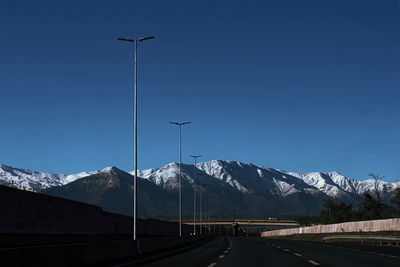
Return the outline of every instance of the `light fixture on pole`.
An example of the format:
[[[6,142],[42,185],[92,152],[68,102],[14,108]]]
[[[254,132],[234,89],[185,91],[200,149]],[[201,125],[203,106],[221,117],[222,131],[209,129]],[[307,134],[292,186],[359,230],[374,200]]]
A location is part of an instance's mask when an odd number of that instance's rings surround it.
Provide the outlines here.
[[[153,36],[147,36],[149,37],[144,37],[136,39],[124,38],[118,38],[118,40],[132,42],[134,42],[134,178],[133,185],[134,183],[133,192],[133,215],[134,219],[133,226],[133,239],[136,240],[137,236],[137,224],[136,226],[137,220],[137,43],[142,41],[151,39],[156,38]]]
[[[199,158],[203,156],[201,155],[192,155],[188,157],[190,157],[194,158],[195,163],[194,166],[194,176],[193,181],[194,199],[194,216],[193,214],[194,229],[193,234],[196,235],[196,172],[197,158]]]
[[[174,124],[178,126],[179,126],[179,234],[180,238],[182,235],[182,193],[181,174],[181,146],[182,148],[181,141],[181,131],[182,125],[188,124],[192,122],[181,122],[183,123],[177,122],[170,122],[170,124]]]

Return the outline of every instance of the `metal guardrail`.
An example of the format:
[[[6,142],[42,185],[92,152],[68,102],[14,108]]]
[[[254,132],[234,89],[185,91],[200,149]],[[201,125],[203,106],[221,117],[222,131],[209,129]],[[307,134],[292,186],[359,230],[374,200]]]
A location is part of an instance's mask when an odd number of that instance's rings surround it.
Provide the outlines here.
[[[362,235],[329,235],[331,236],[326,236],[321,239],[326,242],[333,241],[339,241],[344,242],[342,241],[355,242],[360,242],[361,244],[366,243],[370,243],[382,245],[390,245],[399,246],[400,244],[400,237],[398,236],[392,236]]]

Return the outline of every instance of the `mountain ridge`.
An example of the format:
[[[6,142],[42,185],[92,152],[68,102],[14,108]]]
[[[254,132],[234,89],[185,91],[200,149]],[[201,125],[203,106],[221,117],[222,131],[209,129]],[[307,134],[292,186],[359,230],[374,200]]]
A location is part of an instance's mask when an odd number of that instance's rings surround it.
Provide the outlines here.
[[[281,170],[263,166],[259,166],[249,163],[245,163],[234,161],[211,160],[206,162],[196,163],[197,170],[203,171],[209,175],[227,183],[241,192],[254,192],[266,187],[277,193],[289,194],[291,192],[299,191],[299,186],[303,189],[311,190],[316,189],[333,198],[338,198],[347,202],[360,200],[364,193],[374,193],[374,181],[370,179],[368,180],[358,180],[351,178],[345,176],[336,171],[328,172],[311,172],[303,174]],[[139,171],[137,174],[160,185],[161,180],[168,183],[166,177],[177,177],[178,163],[170,163],[161,168],[156,168]],[[400,187],[400,182],[392,182],[380,181],[379,190],[384,196],[388,197],[395,188]],[[182,164],[183,169],[194,165]],[[275,183],[276,188],[270,188],[274,186],[270,183]],[[260,183],[260,179],[264,180],[264,184]],[[305,182],[302,184],[298,180]],[[184,175],[189,176],[185,172]]]
[[[236,161],[212,160],[210,161],[197,163],[196,168],[200,175],[207,175],[206,179],[209,183],[214,184],[222,182],[243,193],[259,193],[266,192],[273,195],[286,196],[298,192],[309,192],[317,190],[333,198],[347,201],[356,200],[364,194],[368,192],[374,192],[373,184],[374,180],[359,180],[347,177],[336,171],[328,172],[311,172],[303,174],[295,172],[291,172],[253,164]],[[85,177],[104,171],[111,171],[119,168],[113,166],[107,167],[100,170],[67,175],[32,171],[27,169],[20,169],[2,164],[0,164],[0,184],[17,186],[22,189],[28,189],[33,188],[40,190],[55,186],[61,186]],[[160,168],[155,168],[138,171],[138,176],[148,180],[165,189],[173,191],[177,190],[179,167],[178,163],[172,162]],[[400,182],[391,182],[381,181],[379,188],[380,193],[387,197],[395,188],[400,187]],[[183,176],[184,183],[193,184],[194,164],[182,164]]]

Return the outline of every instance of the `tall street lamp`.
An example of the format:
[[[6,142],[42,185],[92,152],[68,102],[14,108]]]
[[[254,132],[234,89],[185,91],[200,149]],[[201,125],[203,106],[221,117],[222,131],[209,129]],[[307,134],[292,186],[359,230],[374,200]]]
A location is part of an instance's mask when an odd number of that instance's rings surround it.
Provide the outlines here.
[[[199,178],[199,184],[198,182],[199,186],[200,196],[200,202],[199,200],[200,204],[199,212],[200,226],[200,235],[202,235],[202,223],[203,225],[202,220],[202,185],[203,185],[200,180],[200,177]],[[198,174],[199,176],[204,175],[200,173]]]
[[[201,183],[199,180],[200,192],[200,224],[203,225],[203,221],[205,226],[204,232],[206,235],[207,231],[207,205],[208,207],[208,230],[210,234],[210,202],[211,200],[209,194],[206,194],[204,203],[202,203],[202,187],[203,189],[206,185],[207,186],[209,185],[205,183]],[[202,218],[202,206],[204,206],[204,221]],[[202,234],[202,228],[200,228],[200,234]],[[197,175],[201,175],[203,174],[199,174]]]
[[[196,172],[197,158],[202,157],[202,155],[192,155],[188,157],[190,157],[194,158],[195,163],[194,166],[194,176],[193,180],[194,194],[194,213],[193,217],[194,225],[194,230],[193,234],[196,235],[196,182],[195,184],[196,178]]]
[[[134,182],[133,211],[134,220],[133,233],[133,239],[136,240],[137,236],[137,43],[142,41],[151,39],[156,38],[153,36],[146,36],[148,37],[137,38],[139,39],[122,38],[118,38],[118,40],[132,42],[134,42],[134,179],[133,184]]]
[[[179,235],[181,238],[182,234],[182,193],[181,174],[181,131],[182,125],[188,124],[192,122],[170,122],[170,124],[174,124],[178,126],[179,126]]]
[[[211,208],[211,201],[209,198],[208,205],[208,219],[209,225],[208,223],[209,227],[209,234],[211,234],[211,212],[210,214]]]

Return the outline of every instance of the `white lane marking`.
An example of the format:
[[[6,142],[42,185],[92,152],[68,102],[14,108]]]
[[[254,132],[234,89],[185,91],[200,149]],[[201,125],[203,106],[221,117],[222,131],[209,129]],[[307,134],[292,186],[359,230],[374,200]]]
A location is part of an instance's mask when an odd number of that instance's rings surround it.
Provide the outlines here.
[[[317,262],[312,260],[308,260],[308,262],[314,265],[321,265]]]
[[[223,258],[224,256],[225,255],[220,255],[219,258]]]
[[[301,257],[302,255],[298,253],[294,253],[295,256]]]
[[[212,263],[207,266],[208,267],[213,267],[217,264],[216,263]]]
[[[229,249],[232,247],[232,240],[231,242],[230,238],[228,238],[229,244],[228,250]]]
[[[287,249],[284,249],[284,251],[289,252],[291,250]]]
[[[227,250],[223,252],[226,253],[224,254],[228,253],[228,250]]]
[[[276,247],[280,249],[282,247],[278,246]]]

